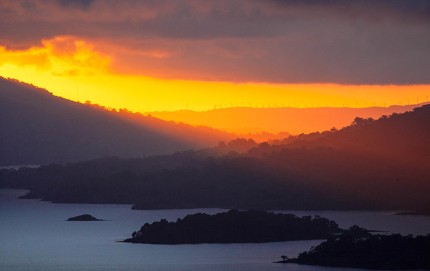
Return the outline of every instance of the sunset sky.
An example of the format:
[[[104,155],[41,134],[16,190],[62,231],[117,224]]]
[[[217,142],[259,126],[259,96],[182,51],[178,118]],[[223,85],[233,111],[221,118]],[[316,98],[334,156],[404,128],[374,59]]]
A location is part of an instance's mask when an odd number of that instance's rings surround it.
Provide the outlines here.
[[[0,2],[0,76],[13,78],[45,88],[57,95],[82,102],[88,101],[114,108],[125,108],[141,112],[186,109],[203,110],[224,107],[280,107],[284,106],[301,107],[334,106],[364,107],[378,105],[421,103],[430,99],[430,1],[422,0],[363,1],[283,0],[154,1],[74,0],[5,0]]]

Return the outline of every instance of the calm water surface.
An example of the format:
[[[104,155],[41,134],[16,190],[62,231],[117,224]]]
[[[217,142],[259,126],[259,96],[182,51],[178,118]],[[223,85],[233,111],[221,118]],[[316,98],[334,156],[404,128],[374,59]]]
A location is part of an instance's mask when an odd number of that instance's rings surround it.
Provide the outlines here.
[[[219,209],[204,209],[141,211],[131,210],[129,205],[54,204],[35,200],[18,200],[17,197],[25,193],[21,190],[0,190],[0,270],[41,271],[113,270],[180,271],[190,271],[199,270],[218,271],[291,270],[295,271],[358,270],[342,268],[328,268],[308,266],[273,264],[282,255],[295,256],[322,241],[300,241],[259,244],[211,244],[189,245],[158,245],[132,244],[117,242],[129,237],[131,233],[145,223],[162,219],[175,220],[188,214],[202,212],[214,214],[225,210]],[[394,216],[389,212],[285,211],[281,211],[303,215],[319,215],[336,221],[340,226],[345,228],[355,224],[371,229],[407,234],[430,234],[430,218],[415,216]],[[89,213],[107,221],[93,222],[66,222],[67,218],[85,213]]]

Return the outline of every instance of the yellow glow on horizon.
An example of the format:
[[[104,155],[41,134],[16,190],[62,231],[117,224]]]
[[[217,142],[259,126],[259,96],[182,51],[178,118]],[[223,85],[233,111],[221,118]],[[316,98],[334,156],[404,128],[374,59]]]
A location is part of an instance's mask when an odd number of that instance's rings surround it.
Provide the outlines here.
[[[43,41],[42,45],[23,50],[9,50],[0,46],[0,76],[9,77],[45,88],[54,94],[75,101],[84,102],[88,100],[94,103],[113,108],[126,108],[132,111],[142,112],[157,111],[169,111],[185,109],[197,110],[201,111],[224,107],[340,107],[354,107],[387,106],[397,104],[410,104],[427,101],[430,91],[430,85],[362,85],[308,84],[233,83],[223,82],[172,80],[157,79],[138,75],[117,74],[111,71],[111,57],[98,52],[94,48],[91,43],[71,37],[59,37]]]

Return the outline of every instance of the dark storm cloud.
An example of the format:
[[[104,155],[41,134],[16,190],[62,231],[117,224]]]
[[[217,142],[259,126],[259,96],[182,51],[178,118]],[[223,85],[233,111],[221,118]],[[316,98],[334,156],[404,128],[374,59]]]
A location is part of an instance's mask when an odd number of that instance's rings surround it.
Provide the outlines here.
[[[123,33],[127,35],[172,38],[201,39],[227,37],[255,37],[279,35],[284,35],[290,28],[290,24],[306,19],[321,20],[336,19],[348,21],[358,19],[380,19],[387,18],[393,21],[409,19],[413,21],[420,19],[430,19],[430,1],[411,0],[407,1],[371,1],[297,0],[242,1],[238,0],[198,1],[152,1],[145,0],[137,1],[89,0],[48,0],[44,1],[15,1],[14,10],[7,8],[8,4],[0,4],[0,10],[4,23],[20,21],[27,23],[26,28],[35,28],[34,35],[43,36],[47,29],[34,27],[29,23],[42,22],[50,22],[52,28],[58,32],[68,32],[72,34],[86,32],[93,34],[111,32],[113,36]]]
[[[211,80],[275,82],[326,82],[360,84],[409,84],[430,83],[428,68],[430,64],[430,1],[420,0],[402,1],[398,0],[384,1],[357,0],[353,1],[329,0],[268,0],[168,1],[61,0],[41,1],[1,1],[0,6],[0,43],[11,48],[18,48],[39,43],[41,39],[51,38],[60,35],[68,35],[120,44],[125,51],[116,53],[124,59],[122,67],[129,66],[134,70],[159,76]],[[167,52],[167,58],[149,58],[145,50],[161,49]],[[162,74],[166,67],[170,69],[168,74]]]
[[[94,1],[95,0],[58,0],[59,4],[64,7],[81,8],[79,9],[87,10],[91,6]]]
[[[352,15],[366,17],[392,17],[398,19],[421,20],[430,20],[430,1],[426,0],[364,0],[352,0],[348,1],[342,0],[269,0],[269,2],[279,8],[303,8],[308,9],[317,8],[326,12],[335,12],[338,16],[345,15],[349,16]]]

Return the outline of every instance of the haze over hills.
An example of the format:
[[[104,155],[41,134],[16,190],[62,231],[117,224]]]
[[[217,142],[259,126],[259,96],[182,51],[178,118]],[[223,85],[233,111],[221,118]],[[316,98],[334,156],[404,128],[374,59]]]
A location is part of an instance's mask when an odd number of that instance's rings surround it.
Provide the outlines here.
[[[233,144],[220,144],[215,150],[216,156],[208,150],[180,152],[171,155],[136,159],[100,159],[78,163],[45,166],[38,169],[2,170],[3,187],[14,187],[31,189],[30,197],[39,197],[55,202],[114,203],[129,203],[140,209],[213,207],[247,209],[293,209],[428,210],[430,205],[430,112],[430,104],[408,112],[374,120],[357,119],[352,125],[343,129],[292,137],[284,140],[258,144],[248,140],[235,140]],[[236,151],[218,155],[216,149],[235,147]]]
[[[425,104],[418,104],[414,105],[408,105],[384,107],[351,108],[335,107],[299,108],[283,107],[285,108],[256,108],[242,107],[215,109],[207,111],[200,111],[184,110],[169,112],[149,112],[151,115],[162,119],[188,123],[192,125],[200,125],[209,126],[221,130],[241,134],[268,132],[269,133],[278,133],[287,132],[294,135],[304,133],[329,130],[334,127],[339,129],[349,125],[356,117],[367,118],[378,118],[384,115],[389,115],[393,113],[402,113]]]
[[[165,121],[152,117],[145,117],[139,114],[133,114],[124,110],[118,112],[110,111],[98,106],[78,103],[55,96],[45,90],[17,81],[0,78],[0,165],[43,164],[47,163],[76,161],[106,156],[139,157],[158,154],[165,154],[180,150],[205,147],[215,145],[221,140],[232,140],[235,136],[206,127],[197,127]]]

